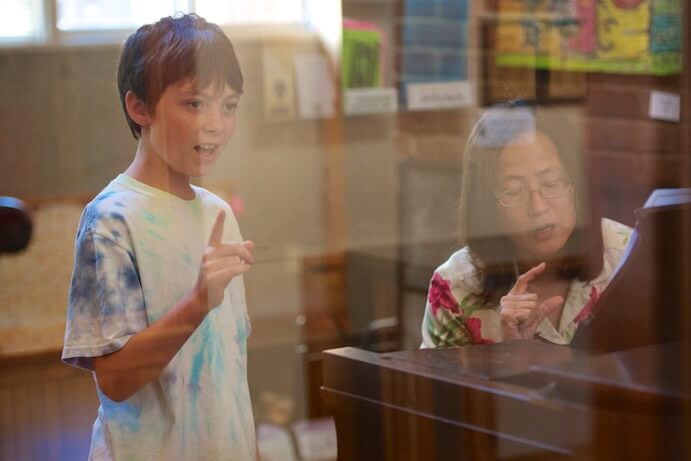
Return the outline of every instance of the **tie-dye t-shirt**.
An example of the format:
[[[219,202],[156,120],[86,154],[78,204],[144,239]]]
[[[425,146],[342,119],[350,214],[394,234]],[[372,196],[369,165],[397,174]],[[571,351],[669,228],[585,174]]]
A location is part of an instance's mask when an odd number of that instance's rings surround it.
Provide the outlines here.
[[[223,242],[241,241],[239,228],[230,208],[222,199],[201,188],[194,187],[196,199],[186,201],[121,174],[107,186],[84,210],[76,238],[75,265],[70,290],[63,360],[68,364],[92,370],[92,358],[117,351],[133,336],[161,317],[192,289],[196,281],[203,252],[207,244],[213,223],[220,209],[226,210]],[[101,405],[93,427],[90,460],[243,460],[255,458],[254,424],[246,374],[246,344],[249,328],[242,277],[236,277],[229,284],[222,304],[211,311],[154,382],[146,385],[124,402],[114,402],[97,389]]]

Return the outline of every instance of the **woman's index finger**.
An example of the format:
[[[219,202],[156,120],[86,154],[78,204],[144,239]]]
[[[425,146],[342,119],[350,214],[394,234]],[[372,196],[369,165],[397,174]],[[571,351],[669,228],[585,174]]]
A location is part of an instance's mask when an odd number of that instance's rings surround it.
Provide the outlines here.
[[[222,240],[223,232],[224,228],[225,214],[224,210],[220,210],[218,214],[212,228],[208,243],[211,246],[216,246],[221,244]]]
[[[546,262],[542,262],[525,272],[519,276],[514,286],[509,293],[516,295],[524,294],[527,290],[528,283],[532,281],[543,272],[546,266]]]

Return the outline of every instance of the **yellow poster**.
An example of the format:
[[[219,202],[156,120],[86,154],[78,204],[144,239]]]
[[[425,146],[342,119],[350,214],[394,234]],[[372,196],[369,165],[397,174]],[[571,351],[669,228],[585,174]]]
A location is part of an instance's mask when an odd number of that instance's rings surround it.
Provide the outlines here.
[[[646,0],[600,0],[597,5],[597,38],[598,58],[639,58],[649,54],[650,45],[649,32],[649,27],[651,16],[650,2]]]
[[[605,72],[666,75],[679,73],[681,69],[681,56],[683,29],[681,18],[682,4],[680,0],[499,0],[497,10],[496,45],[497,65],[530,67],[581,72]]]

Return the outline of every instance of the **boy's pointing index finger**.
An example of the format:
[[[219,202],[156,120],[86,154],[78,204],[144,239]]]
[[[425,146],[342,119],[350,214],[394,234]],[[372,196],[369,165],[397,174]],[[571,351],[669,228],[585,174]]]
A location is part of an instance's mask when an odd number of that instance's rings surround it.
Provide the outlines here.
[[[209,239],[209,246],[217,246],[221,244],[222,240],[223,232],[224,228],[225,214],[224,210],[220,210],[213,225]]]

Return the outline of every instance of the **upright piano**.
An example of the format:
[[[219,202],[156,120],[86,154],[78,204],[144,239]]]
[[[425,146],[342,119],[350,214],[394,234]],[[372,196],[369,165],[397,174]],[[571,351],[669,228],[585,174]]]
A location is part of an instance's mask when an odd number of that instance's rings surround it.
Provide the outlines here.
[[[639,213],[636,229],[625,258],[594,309],[595,316],[587,326],[581,326],[571,346],[559,346],[536,340],[446,349],[404,351],[380,354],[349,347],[324,352],[324,379],[321,395],[336,420],[339,460],[551,460],[555,459],[622,460],[652,459],[677,460],[691,459],[691,342],[691,190],[656,191]]]

